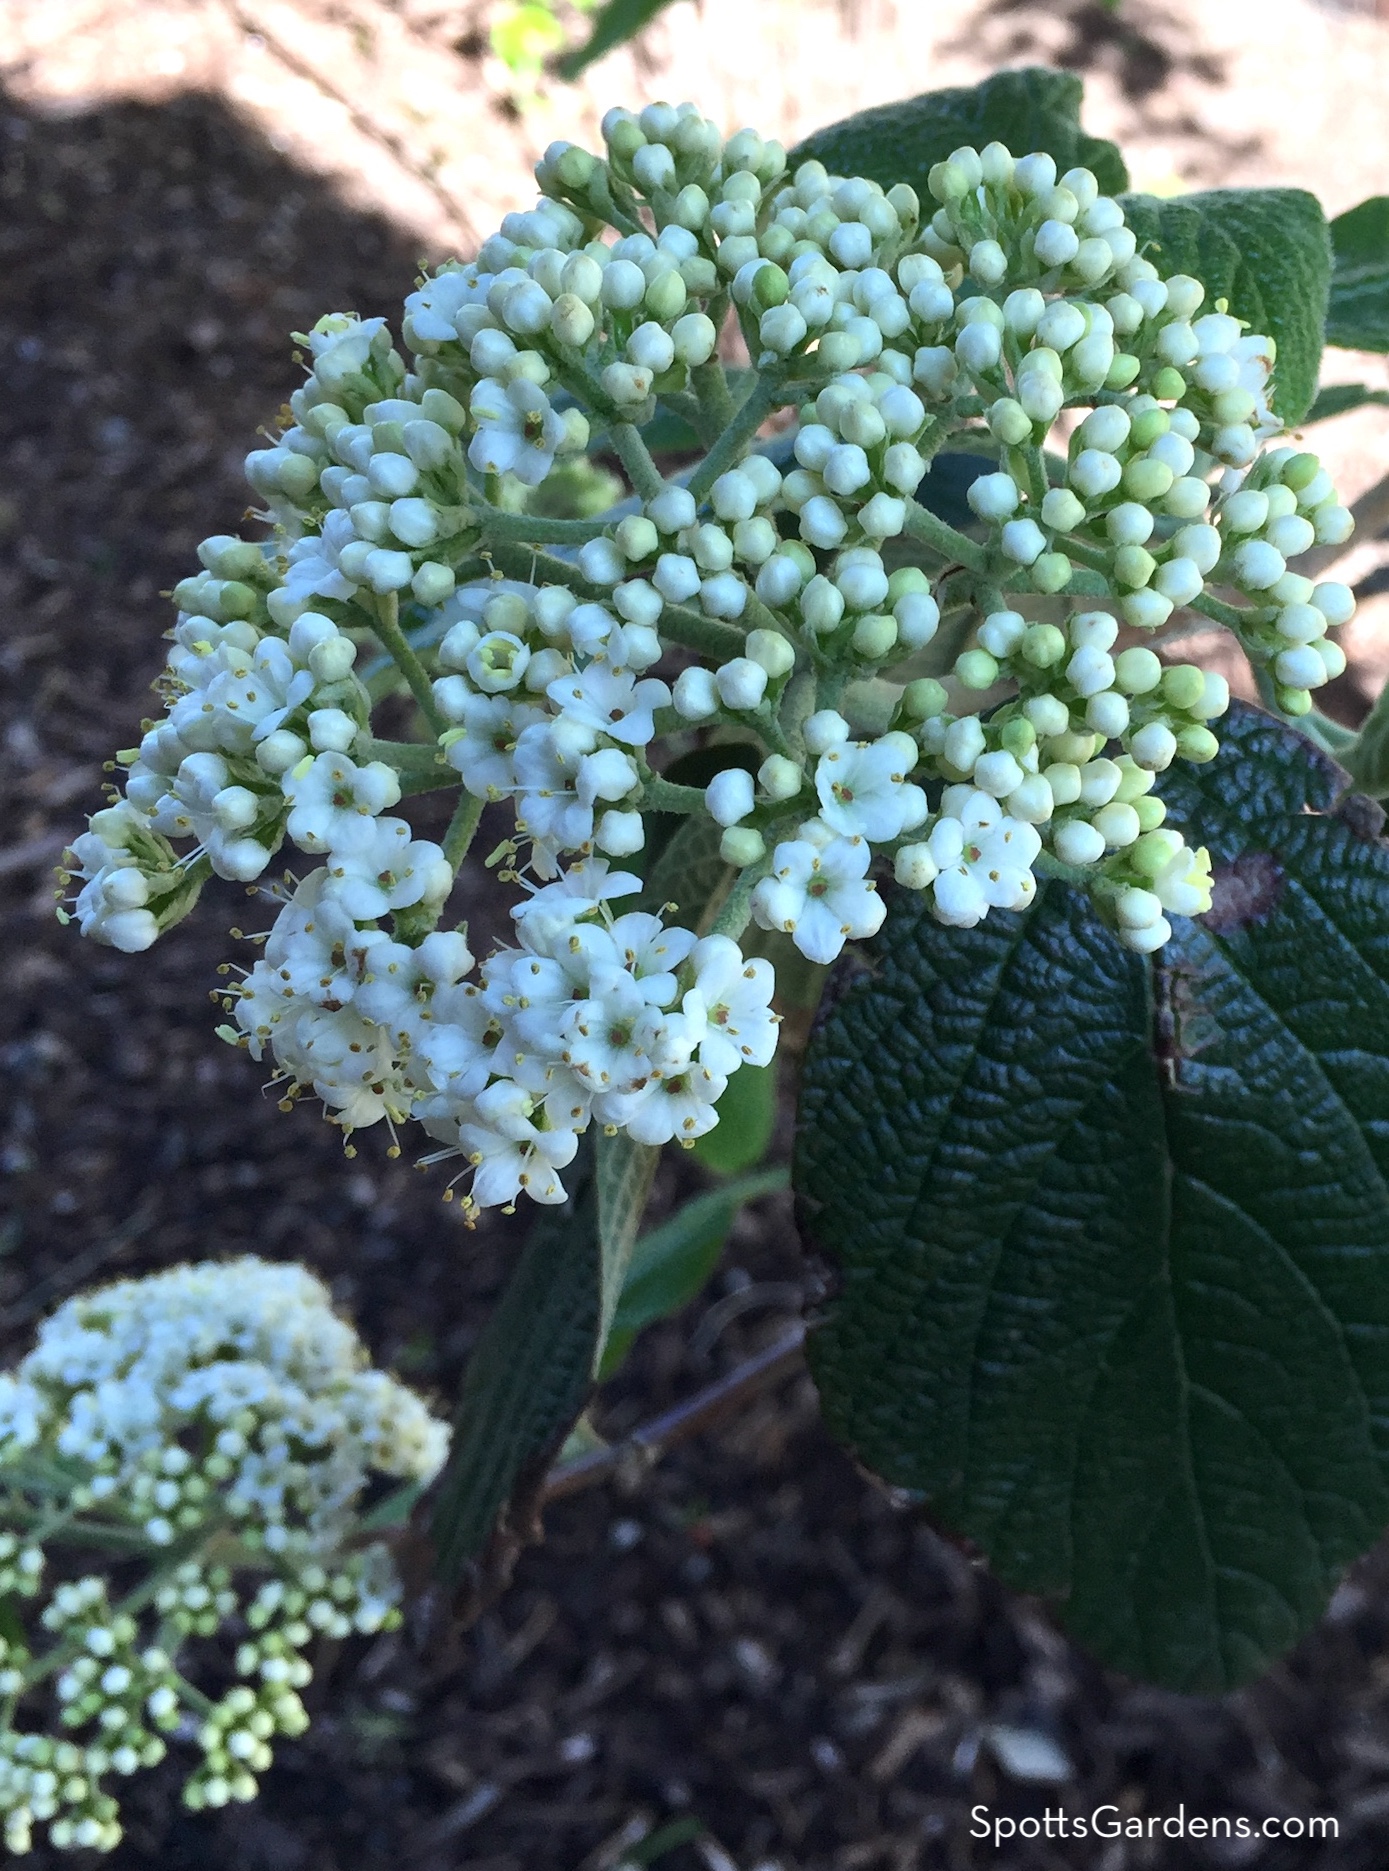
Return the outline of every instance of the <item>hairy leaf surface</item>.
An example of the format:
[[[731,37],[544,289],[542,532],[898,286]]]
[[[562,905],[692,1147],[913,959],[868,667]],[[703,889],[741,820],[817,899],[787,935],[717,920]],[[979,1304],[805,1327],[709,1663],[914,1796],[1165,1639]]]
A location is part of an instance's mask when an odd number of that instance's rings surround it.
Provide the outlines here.
[[[1389,194],[1369,199],[1332,221],[1330,231],[1335,255],[1326,332],[1327,343],[1349,348],[1380,352],[1389,351]]]
[[[811,1350],[833,1428],[889,1481],[925,1492],[943,1523],[977,1541],[1010,1585],[1056,1596],[1070,1629],[1111,1665],[1187,1690],[1225,1689],[1262,1669],[1316,1620],[1342,1567],[1370,1545],[1389,1517],[1389,855],[1358,812],[1332,813],[1344,776],[1301,737],[1248,707],[1235,709],[1217,762],[1169,777],[1170,820],[1210,846],[1218,877],[1215,908],[1152,961],[1123,951],[1079,892],[1049,884],[1028,916],[993,915],[975,931],[949,931],[899,897],[864,977],[833,1007],[806,1061],[796,1178],[815,1240],[842,1268],[842,1290]]]

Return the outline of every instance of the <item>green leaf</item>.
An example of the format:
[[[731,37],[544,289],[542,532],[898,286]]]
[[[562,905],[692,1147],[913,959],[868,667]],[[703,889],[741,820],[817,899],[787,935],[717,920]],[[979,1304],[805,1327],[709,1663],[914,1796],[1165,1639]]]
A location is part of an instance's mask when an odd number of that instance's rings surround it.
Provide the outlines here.
[[[559,61],[558,70],[566,80],[573,81],[591,64],[610,51],[632,39],[669,4],[671,0],[608,0],[596,15],[588,41]]]
[[[930,202],[926,181],[931,167],[963,144],[979,148],[997,139],[1018,155],[1039,151],[1052,154],[1061,170],[1080,165],[1092,169],[1106,194],[1116,194],[1128,187],[1128,175],[1118,148],[1107,140],[1088,136],[1079,125],[1082,83],[1073,73],[1033,67],[999,72],[976,86],[951,87],[859,113],[813,133],[790,153],[790,167],[814,157],[834,173],[864,176],[886,187],[902,182],[913,186],[924,205]]]
[[[1326,330],[1326,342],[1342,347],[1380,352],[1389,351],[1389,196],[1377,196],[1362,203],[1331,222],[1334,265]]]
[[[1389,797],[1389,685],[1381,692],[1370,714],[1364,722],[1351,747],[1341,756],[1357,787],[1371,798]]]
[[[625,1280],[660,1152],[658,1147],[638,1143],[624,1131],[610,1137],[600,1130],[595,1139],[595,1175],[600,1253],[600,1297],[598,1326],[590,1368],[596,1376]]]
[[[461,1387],[450,1459],[440,1484],[432,1520],[439,1576],[457,1585],[469,1563],[483,1553],[500,1512],[528,1477],[542,1471],[582,1408],[597,1355],[601,1267],[596,1190],[590,1149],[586,1143],[568,1176],[571,1198],[563,1207],[540,1209],[506,1290],[473,1349]]]
[[[775,1061],[764,1067],[744,1065],[732,1076],[718,1106],[719,1124],[693,1144],[693,1155],[710,1170],[723,1175],[738,1175],[761,1162],[770,1143],[775,1123],[777,1100],[777,1074]]]
[[[1389,850],[1366,832],[1363,809],[1333,812],[1344,779],[1332,762],[1283,724],[1237,704],[1212,765],[1168,774],[1164,788],[1173,821],[1210,846],[1217,873],[1216,906],[1152,961],[1121,950],[1082,894],[1049,884],[1027,917],[994,914],[974,931],[947,930],[899,897],[879,940],[874,968],[833,1007],[806,1059],[795,1179],[815,1241],[841,1264],[843,1288],[810,1352],[831,1426],[890,1482],[925,1492],[941,1521],[978,1542],[1012,1587],[1055,1595],[1069,1629],[1110,1665],[1185,1690],[1223,1690],[1256,1674],[1311,1626],[1344,1567],[1375,1540],[1389,1515]]]
[[[564,43],[564,30],[548,6],[529,3],[516,6],[498,18],[491,28],[490,37],[492,48],[515,75],[533,77],[540,72],[547,57]]]
[[[787,1169],[777,1167],[746,1176],[697,1196],[636,1242],[599,1371],[600,1381],[621,1366],[637,1334],[651,1324],[681,1309],[700,1291],[716,1267],[730,1226],[741,1205],[787,1186]]]
[[[1253,330],[1273,337],[1278,347],[1270,400],[1285,424],[1296,425],[1305,415],[1316,391],[1331,278],[1331,236],[1317,198],[1298,188],[1210,190],[1167,200],[1144,195],[1125,195],[1120,203],[1144,253],[1164,276],[1190,272],[1206,285],[1206,307],[1213,310],[1220,299]]]
[[[645,881],[639,907],[654,913],[667,904],[675,904],[670,918],[694,927],[708,904],[722,898],[733,873],[720,854],[721,828],[702,812],[683,819],[654,862]]]
[[[1321,388],[1303,420],[1307,424],[1330,418],[1367,405],[1389,405],[1389,392],[1372,388],[1362,383],[1328,385]]]

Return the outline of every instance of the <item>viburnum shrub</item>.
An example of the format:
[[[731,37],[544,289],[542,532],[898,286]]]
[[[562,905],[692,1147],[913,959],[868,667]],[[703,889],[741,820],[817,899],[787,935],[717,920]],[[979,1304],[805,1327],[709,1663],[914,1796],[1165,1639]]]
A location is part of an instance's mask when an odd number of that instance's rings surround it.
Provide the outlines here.
[[[275,441],[246,460],[264,526],[253,539],[216,535],[178,589],[163,703],[68,862],[84,934],[138,952],[187,914],[210,874],[253,885],[277,907],[220,1031],[350,1134],[384,1124],[409,1149],[418,1122],[467,1208],[547,1204],[472,1365],[431,1527],[447,1578],[481,1555],[511,1488],[554,1448],[634,1327],[685,1299],[709,1269],[711,1213],[631,1259],[658,1146],[678,1140],[728,1172],[760,1151],[780,1014],[862,943],[804,1060],[795,1179],[814,1240],[843,1275],[809,1346],[830,1419],[865,1461],[978,1543],[1009,1582],[1048,1594],[1105,1660],[1186,1687],[1238,1681],[1292,1642],[1389,1516],[1389,1156],[1389,854],[1334,754],[1369,792],[1389,790],[1384,707],[1357,737],[1316,710],[1316,692],[1343,673],[1352,590],[1327,576],[1353,520],[1302,438],[1325,337],[1389,347],[1389,265],[1380,203],[1327,225],[1300,190],[1219,191],[1166,202],[1129,194],[1118,150],[1081,132],[1074,79],[1024,71],[848,120],[795,151],[665,103],[604,118],[605,156],[555,144],[537,167],[541,200],[407,297],[398,343],[384,317],[332,312],[300,339],[305,373]],[[453,888],[487,807],[496,887],[510,892],[511,938],[476,957]],[[1232,704],[1225,676],[1183,656],[1223,632],[1247,658],[1265,707]],[[408,800],[450,789],[456,801],[440,843],[415,835]],[[412,737],[379,737],[376,710],[412,699]],[[744,1186],[719,1189],[713,1251]]]

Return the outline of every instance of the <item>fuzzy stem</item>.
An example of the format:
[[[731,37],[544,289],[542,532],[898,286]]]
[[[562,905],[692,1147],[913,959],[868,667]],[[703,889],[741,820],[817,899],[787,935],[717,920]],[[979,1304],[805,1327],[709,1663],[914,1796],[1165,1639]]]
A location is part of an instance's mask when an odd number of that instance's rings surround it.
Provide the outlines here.
[[[951,562],[960,564],[977,573],[983,573],[987,566],[987,554],[984,548],[914,501],[907,500],[904,530],[907,535],[931,547]]]
[[[587,519],[561,519],[535,515],[510,513],[489,504],[474,509],[486,541],[580,545],[602,535],[611,522],[606,515]]]
[[[750,919],[751,898],[756,885],[766,873],[768,864],[764,861],[750,866],[738,873],[710,928],[709,933],[726,935],[736,940],[745,930]]]
[[[465,790],[461,793],[442,843],[444,854],[455,874],[459,871],[474,838],[483,811],[483,801]]]
[[[706,363],[691,370],[691,381],[708,433],[708,440],[713,441],[732,421],[736,412],[723,363],[716,356]]]
[[[669,782],[657,775],[653,775],[645,781],[640,801],[641,807],[647,810],[680,814],[690,814],[701,810],[704,805],[704,792],[702,788]]]
[[[746,399],[725,427],[687,484],[689,491],[697,501],[703,501],[716,479],[740,459],[757,430],[770,412],[782,399],[783,380],[780,373],[763,372]]]
[[[435,702],[429,677],[416,653],[407,640],[400,626],[398,597],[395,592],[378,597],[372,629],[405,679],[412,695],[436,735],[446,732],[448,725]]]
[[[664,488],[666,482],[654,462],[637,427],[629,421],[617,421],[610,428],[610,440],[635,491],[643,501],[654,499]]]

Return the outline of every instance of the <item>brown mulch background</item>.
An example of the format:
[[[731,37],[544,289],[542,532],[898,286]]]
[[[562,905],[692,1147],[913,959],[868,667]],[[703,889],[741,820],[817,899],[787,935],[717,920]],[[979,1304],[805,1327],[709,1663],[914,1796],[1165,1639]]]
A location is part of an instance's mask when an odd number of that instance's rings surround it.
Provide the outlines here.
[[[718,1437],[684,1446],[635,1492],[604,1488],[550,1510],[546,1543],[523,1558],[513,1590],[452,1655],[418,1654],[405,1634],[325,1651],[311,1695],[321,1712],[304,1741],[283,1745],[259,1803],[221,1815],[185,1816],[169,1768],[130,1782],[128,1839],[109,1863],[174,1871],[603,1871],[640,1832],[693,1814],[705,1837],[659,1858],[672,1871],[793,1871],[1255,1865],[1273,1871],[1383,1871],[1389,1845],[1389,1555],[1372,1557],[1300,1653],[1249,1692],[1223,1700],[1181,1699],[1107,1677],[901,1505],[859,1476],[819,1427],[807,1379],[791,1379]],[[242,453],[296,379],[284,336],[330,306],[389,307],[411,286],[415,244],[297,171],[213,99],[191,94],[160,105],[120,104],[56,119],[0,99],[0,672],[3,936],[0,1283],[6,1358],[22,1351],[36,1313],[92,1278],[244,1250],[308,1260],[356,1316],[378,1360],[447,1398],[515,1246],[505,1224],[467,1234],[439,1200],[440,1179],[388,1161],[376,1135],[344,1166],[337,1135],[307,1109],[280,1116],[248,1061],[215,1040],[210,1000],[232,921],[256,927],[256,907],[230,885],[212,887],[191,923],[143,958],[85,945],[53,921],[47,863],[95,798],[105,757],[134,738],[161,655],[161,591],[188,570],[196,541],[242,511]],[[741,1221],[714,1289],[690,1316],[653,1332],[614,1391],[604,1425],[620,1430],[696,1387],[775,1335],[809,1278],[785,1206],[772,1201]],[[998,1852],[968,1836],[974,1804],[1019,1816],[1107,1803],[1130,1813],[1336,1814],[1338,1843],[1253,1845],[1020,1843]],[[741,1310],[707,1353],[690,1347],[709,1300],[739,1294]],[[1018,1732],[1052,1781],[1019,1777]]]

